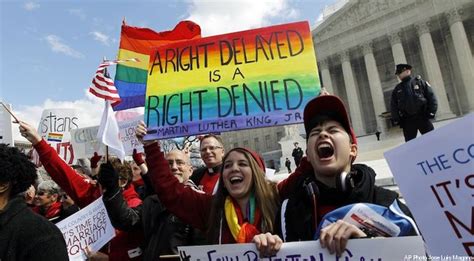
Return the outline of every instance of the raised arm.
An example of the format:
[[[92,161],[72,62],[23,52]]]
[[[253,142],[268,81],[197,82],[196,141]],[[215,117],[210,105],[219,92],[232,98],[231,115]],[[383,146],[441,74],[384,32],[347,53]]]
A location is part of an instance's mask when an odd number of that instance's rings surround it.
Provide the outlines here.
[[[41,161],[46,170],[54,181],[74,200],[79,207],[85,207],[99,197],[100,197],[100,192],[99,187],[93,185],[87,182],[62,160],[57,153],[36,131],[33,127],[25,122],[19,121],[19,127],[21,135],[31,142],[38,153]]]
[[[185,223],[189,224],[196,228],[204,231],[207,226],[208,218],[211,208],[212,196],[200,193],[180,183],[172,174],[165,156],[157,142],[145,142],[146,162],[148,166],[148,174],[155,192],[160,200],[168,210],[179,218]],[[146,128],[143,122],[136,129],[138,139],[143,141],[143,137],[146,133]]]

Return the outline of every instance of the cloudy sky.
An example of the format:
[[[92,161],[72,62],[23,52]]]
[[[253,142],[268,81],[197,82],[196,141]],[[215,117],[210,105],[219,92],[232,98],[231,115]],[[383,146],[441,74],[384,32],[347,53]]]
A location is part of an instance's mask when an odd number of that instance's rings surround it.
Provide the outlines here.
[[[316,24],[324,8],[335,4],[339,0],[241,0],[237,1],[221,0],[174,0],[166,1],[138,0],[100,1],[84,0],[80,1],[58,0],[36,1],[23,1],[1,0],[0,5],[0,24],[1,28],[0,51],[0,101],[12,104],[14,110],[20,119],[37,126],[44,108],[77,108],[80,118],[85,119],[84,126],[93,126],[99,124],[103,106],[103,102],[87,93],[88,87],[98,65],[104,57],[111,59],[116,57],[118,49],[121,23],[124,18],[127,24],[140,27],[147,27],[157,31],[171,30],[180,20],[192,20],[201,26],[203,36],[207,36],[297,21],[307,21],[312,25]],[[14,128],[14,139],[22,139]]]

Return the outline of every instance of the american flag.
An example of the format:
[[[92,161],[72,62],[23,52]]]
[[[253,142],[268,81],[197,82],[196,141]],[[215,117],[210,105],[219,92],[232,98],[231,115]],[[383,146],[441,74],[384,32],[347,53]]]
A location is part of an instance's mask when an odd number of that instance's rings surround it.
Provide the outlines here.
[[[118,92],[114,84],[114,82],[108,75],[106,69],[108,66],[119,63],[130,62],[128,61],[138,62],[139,60],[135,58],[123,60],[104,61],[100,64],[98,68],[92,81],[92,85],[90,87],[88,91],[97,97],[110,101],[114,104],[119,103],[121,100],[119,96]]]

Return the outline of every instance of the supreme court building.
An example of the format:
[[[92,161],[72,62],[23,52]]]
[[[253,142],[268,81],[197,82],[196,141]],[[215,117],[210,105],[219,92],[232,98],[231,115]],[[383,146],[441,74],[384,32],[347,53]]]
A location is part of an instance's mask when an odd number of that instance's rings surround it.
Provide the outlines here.
[[[435,120],[441,120],[463,115],[474,111],[474,65],[472,53],[474,49],[474,1],[468,0],[339,0],[346,3],[326,18],[312,30],[313,40],[316,53],[318,68],[322,84],[329,92],[339,96],[344,100],[349,111],[354,129],[358,137],[374,133],[377,129],[385,133],[399,126],[391,126],[389,113],[391,92],[399,80],[394,74],[396,63],[407,63],[413,65],[413,75],[419,75],[430,83],[438,99],[438,112]],[[269,168],[281,169],[282,148],[279,143],[285,136],[287,126],[229,132],[221,134],[228,149],[238,146],[244,146],[254,149],[262,154]],[[304,129],[300,127],[300,135],[304,136]]]
[[[392,127],[389,120],[379,116],[390,110],[390,102],[391,92],[398,82],[394,73],[396,64],[407,63],[413,65],[413,75],[419,75],[430,83],[438,99],[438,107],[437,120],[455,117],[474,111],[474,65],[472,56],[474,27],[474,0],[354,0],[347,3],[317,26],[312,32],[322,84],[329,92],[338,95],[345,101],[350,113],[352,123],[357,135],[363,135],[375,132],[377,128],[382,131]]]

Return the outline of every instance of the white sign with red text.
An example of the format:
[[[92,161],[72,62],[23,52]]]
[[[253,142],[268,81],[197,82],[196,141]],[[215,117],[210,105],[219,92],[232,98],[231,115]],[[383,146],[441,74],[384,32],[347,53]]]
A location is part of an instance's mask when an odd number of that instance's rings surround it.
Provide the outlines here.
[[[38,132],[57,152],[62,159],[68,164],[73,164],[75,160],[74,150],[70,140],[70,131],[80,127],[80,121],[75,110],[73,109],[45,109],[42,114],[38,128]]]

